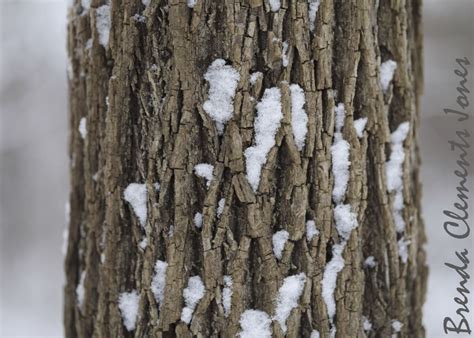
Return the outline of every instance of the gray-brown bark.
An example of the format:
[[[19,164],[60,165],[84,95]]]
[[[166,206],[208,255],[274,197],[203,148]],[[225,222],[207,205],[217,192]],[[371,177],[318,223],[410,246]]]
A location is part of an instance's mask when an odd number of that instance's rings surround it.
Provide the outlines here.
[[[182,0],[152,0],[147,7],[141,1],[111,0],[111,35],[107,46],[100,45],[96,12],[105,0],[92,0],[89,10],[76,1],[69,11],[68,47],[71,64],[70,97],[71,215],[66,270],[64,318],[66,337],[232,337],[242,330],[238,321],[245,310],[256,309],[274,315],[276,295],[285,277],[303,272],[307,277],[303,293],[287,321],[287,337],[309,337],[314,329],[324,338],[336,327],[336,337],[389,337],[393,332],[392,319],[403,323],[399,337],[424,337],[420,314],[426,289],[425,238],[420,212],[419,158],[416,140],[419,117],[418,98],[421,91],[421,1],[321,0],[313,31],[309,30],[308,0],[282,0],[280,10],[271,12],[268,0],[198,0],[193,10]],[[337,277],[335,318],[330,322],[321,283],[334,246],[342,241],[335,227],[331,147],[334,141],[334,107],[342,101],[346,111],[343,137],[350,145],[350,179],[344,201],[357,216],[358,227],[354,229],[343,251],[344,267]],[[255,194],[247,181],[244,152],[254,141],[255,106],[266,88],[281,88],[283,119],[263,170],[258,190]],[[215,124],[202,108],[210,88],[202,75],[216,58],[223,58],[239,72],[240,79],[234,101],[234,114],[219,137]],[[410,131],[403,145],[405,160],[403,166],[404,232],[396,233],[392,205],[395,195],[387,191],[385,165],[391,152],[390,135],[403,121],[410,121]],[[289,84],[298,83],[304,90],[309,121],[305,147],[299,152],[292,134]],[[146,183],[148,194],[148,218],[144,229],[123,196],[124,190],[132,182]],[[180,320],[188,278],[197,274],[201,277],[207,291],[196,307],[190,326]],[[135,329],[127,332],[118,305],[119,294],[137,289],[140,299]],[[168,262],[163,304],[159,308],[150,287],[157,259]],[[397,61],[396,73],[386,94],[380,87],[380,63],[390,59]],[[272,234],[283,229],[290,233],[281,260],[276,259],[272,250]],[[222,303],[223,275],[231,275],[233,283],[230,314],[226,319]],[[214,164],[214,178],[209,188],[192,170],[200,162]],[[354,119],[367,116],[368,122],[362,139],[355,134]],[[305,222],[314,219],[320,234],[306,241]],[[401,261],[397,242],[402,238],[409,240],[407,263]],[[288,41],[288,67],[282,66],[282,42]],[[87,118],[87,135],[83,138],[77,128],[82,117]],[[202,230],[192,224],[196,211],[204,215]],[[272,321],[273,337],[285,336],[278,322]],[[76,289],[80,283],[84,288],[83,306],[78,305]],[[252,86],[248,78],[257,70],[264,76]],[[372,268],[364,267],[363,261],[373,255],[378,264]],[[223,215],[216,217],[218,201],[225,197]],[[363,317],[370,319],[373,330],[363,331]],[[144,250],[138,245],[146,237],[149,243]],[[155,181],[161,184],[159,192],[152,187]]]

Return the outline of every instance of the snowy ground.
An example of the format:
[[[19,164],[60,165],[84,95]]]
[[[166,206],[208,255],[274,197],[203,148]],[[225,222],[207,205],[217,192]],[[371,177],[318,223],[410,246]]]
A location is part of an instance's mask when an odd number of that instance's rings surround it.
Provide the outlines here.
[[[67,111],[65,29],[65,1],[30,0],[16,1],[0,0],[0,110],[0,225],[0,337],[14,336],[33,337],[37,336],[62,337],[62,289],[63,281],[61,248],[64,223],[64,204],[67,198]],[[442,229],[442,210],[450,205],[454,199],[456,182],[450,173],[454,170],[454,158],[446,145],[452,133],[451,127],[441,112],[442,108],[453,105],[456,85],[453,69],[455,57],[467,56],[474,62],[472,47],[474,29],[471,22],[473,8],[471,0],[452,1],[448,7],[444,0],[425,0],[425,92],[420,137],[424,166],[422,170],[424,185],[423,209],[430,242],[427,248],[431,272],[427,302],[425,308],[425,323],[429,337],[443,337],[442,320],[455,309],[453,300],[458,279],[442,265],[453,256],[454,249],[463,247],[447,238]],[[472,248],[472,241],[463,245]]]

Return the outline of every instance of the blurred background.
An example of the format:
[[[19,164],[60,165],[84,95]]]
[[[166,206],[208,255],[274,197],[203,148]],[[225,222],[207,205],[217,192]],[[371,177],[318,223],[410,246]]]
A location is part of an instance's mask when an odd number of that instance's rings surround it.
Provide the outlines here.
[[[65,225],[65,206],[68,196],[66,47],[66,15],[67,1],[55,0],[0,0],[0,337],[20,336],[25,337],[62,337],[62,299],[63,271],[62,236]],[[425,0],[424,8],[425,58],[425,93],[422,103],[422,120],[420,132],[420,143],[423,162],[422,175],[424,190],[423,205],[424,217],[429,238],[428,259],[431,271],[424,319],[428,337],[445,337],[442,327],[443,318],[457,310],[453,301],[459,279],[444,266],[444,262],[455,262],[454,251],[473,246],[472,240],[463,242],[451,240],[445,234],[442,227],[442,210],[451,206],[455,198],[456,181],[452,173],[455,169],[456,154],[450,152],[447,143],[456,128],[442,112],[443,108],[455,106],[457,80],[453,73],[456,57],[468,57],[473,63],[474,3],[470,0]],[[468,185],[472,192],[472,166]],[[474,70],[471,65],[470,90]],[[474,309],[472,296],[469,308]]]

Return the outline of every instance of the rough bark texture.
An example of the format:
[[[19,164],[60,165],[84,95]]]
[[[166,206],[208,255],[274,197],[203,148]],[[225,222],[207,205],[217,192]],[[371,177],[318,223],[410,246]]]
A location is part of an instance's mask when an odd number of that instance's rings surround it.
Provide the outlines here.
[[[92,0],[89,10],[76,0],[69,10],[68,45],[70,60],[70,102],[71,212],[67,255],[64,315],[66,337],[232,337],[241,331],[239,320],[245,310],[258,309],[274,315],[276,294],[285,277],[303,272],[308,276],[298,305],[288,318],[286,335],[275,320],[272,324],[273,337],[309,337],[314,329],[327,338],[335,327],[337,337],[388,337],[393,334],[392,319],[403,323],[399,337],[424,337],[421,311],[426,291],[425,236],[420,211],[419,159],[416,139],[419,116],[419,96],[422,89],[421,34],[421,0],[350,0],[321,0],[313,31],[309,31],[308,0],[281,0],[281,8],[273,13],[267,0],[198,0],[193,10],[182,0],[152,0],[147,7],[137,0],[111,0],[111,28],[108,46],[101,45],[96,27],[96,10],[105,0]],[[334,107],[341,101],[346,107],[343,135],[350,145],[350,177],[345,201],[357,215],[359,225],[352,233],[342,254],[346,264],[336,279],[336,314],[331,324],[321,293],[324,268],[331,259],[333,245],[342,242],[334,225],[332,194],[331,147],[334,135]],[[253,144],[255,107],[266,87],[280,87],[284,118],[266,162],[257,193],[253,192],[246,178],[244,150]],[[216,58],[223,58],[240,73],[233,118],[226,124],[223,136],[218,135],[215,124],[203,110],[209,87],[202,75]],[[390,154],[390,135],[402,121],[410,121],[410,132],[404,143],[403,185],[405,233],[396,233],[391,205],[394,195],[387,192],[385,166]],[[289,84],[297,83],[304,89],[309,122],[305,148],[299,152],[292,135]],[[122,193],[131,182],[146,183],[148,192],[148,219],[143,229]],[[207,291],[195,309],[190,325],[180,320],[188,278],[200,275]],[[135,331],[126,331],[118,305],[119,294],[137,289],[140,299]],[[159,309],[150,287],[157,258],[168,263],[164,302]],[[398,64],[391,86],[385,94],[380,87],[380,63],[391,58]],[[276,259],[272,250],[272,234],[284,228],[290,235],[281,260]],[[222,294],[224,274],[233,277],[232,307],[228,318],[223,315]],[[216,167],[210,187],[192,171],[195,165],[204,161]],[[305,222],[314,218],[320,234],[307,243]],[[361,116],[369,119],[363,138],[357,137],[353,121]],[[400,259],[397,242],[402,237],[409,240],[407,264]],[[84,300],[80,307],[75,290],[80,282],[83,274]],[[288,42],[288,67],[282,66],[282,42]],[[78,129],[81,117],[87,118],[87,135],[83,139]],[[192,224],[196,211],[204,215],[202,230]],[[249,75],[257,70],[264,74],[253,86],[249,82]],[[363,267],[367,256],[374,256],[378,264],[373,268]],[[226,198],[222,216],[215,216],[219,199]],[[363,331],[363,317],[370,319],[373,330]],[[138,245],[146,237],[149,243],[144,250]],[[157,181],[162,186],[158,193],[152,186]]]

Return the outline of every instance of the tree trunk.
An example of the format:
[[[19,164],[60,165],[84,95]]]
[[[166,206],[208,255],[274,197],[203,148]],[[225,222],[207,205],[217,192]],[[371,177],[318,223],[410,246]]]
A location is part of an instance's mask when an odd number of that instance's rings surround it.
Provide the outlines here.
[[[318,337],[390,337],[423,337],[422,310],[426,289],[425,236],[420,210],[419,154],[417,144],[422,71],[421,1],[320,0],[289,0],[150,0],[77,1],[70,7],[68,32],[70,103],[71,208],[66,269],[64,318],[66,337],[232,337],[241,332],[243,337]],[[296,128],[298,86],[304,90],[303,128]],[[231,103],[230,117],[214,116],[206,101],[221,115]],[[389,69],[392,65],[397,62],[393,80]],[[266,123],[277,118],[272,130]],[[206,168],[213,175],[206,181]]]

